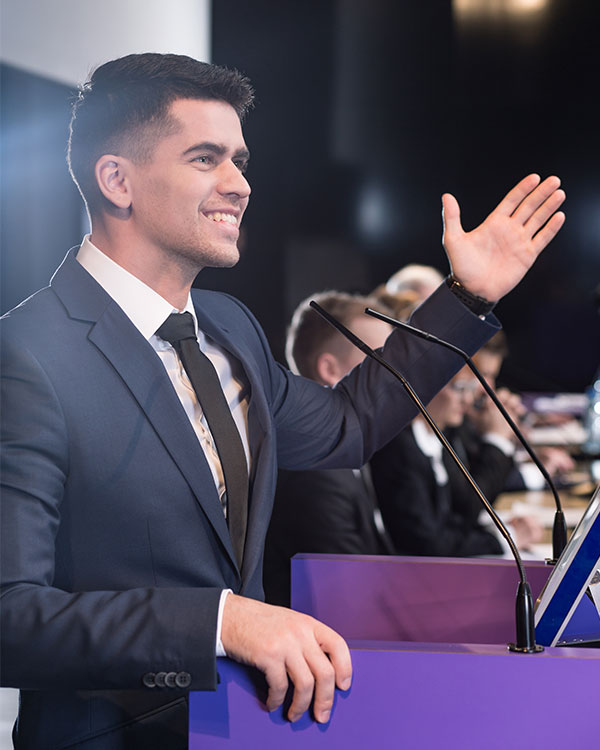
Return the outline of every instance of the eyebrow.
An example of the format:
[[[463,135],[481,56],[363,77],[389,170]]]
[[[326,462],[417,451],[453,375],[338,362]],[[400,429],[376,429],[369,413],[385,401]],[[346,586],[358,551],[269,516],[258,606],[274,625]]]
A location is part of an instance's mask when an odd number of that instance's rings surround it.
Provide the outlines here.
[[[195,152],[204,151],[208,151],[218,156],[222,157],[227,153],[228,149],[223,145],[210,142],[201,142],[203,143],[196,144],[190,147],[183,152],[183,156],[186,156]],[[242,148],[234,152],[231,159],[243,159],[248,161],[250,157],[250,153],[248,149]]]

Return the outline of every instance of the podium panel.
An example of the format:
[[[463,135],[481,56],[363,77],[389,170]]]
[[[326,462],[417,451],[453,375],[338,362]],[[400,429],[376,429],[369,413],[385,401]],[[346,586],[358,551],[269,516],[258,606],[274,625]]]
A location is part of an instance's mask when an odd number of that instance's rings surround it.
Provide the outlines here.
[[[477,647],[418,644],[369,644],[356,644],[351,649],[354,668],[354,683],[347,693],[337,692],[330,723],[318,726],[307,714],[294,724],[285,721],[282,708],[269,715],[263,705],[264,682],[256,672],[225,659],[219,661],[218,669],[221,681],[215,693],[197,692],[190,694],[190,723],[189,750],[305,749],[382,750],[402,748],[409,750],[506,750],[514,748],[533,748],[593,750],[598,747],[598,676],[600,672],[600,652],[592,649],[550,648],[535,656],[510,653],[502,646]]]
[[[325,621],[345,636],[351,649],[354,672],[353,686],[345,693],[337,691],[331,721],[319,726],[308,714],[292,725],[284,717],[289,701],[271,715],[265,710],[266,684],[261,673],[225,659],[218,659],[220,682],[216,692],[191,692],[189,750],[260,748],[264,750],[328,749],[482,750],[506,750],[510,748],[575,748],[595,750],[599,742],[598,697],[600,650],[591,648],[551,647],[538,654],[510,653],[505,644],[515,638],[515,595],[518,578],[513,562],[503,560],[299,555],[292,559],[292,606]],[[551,570],[541,562],[525,564],[534,597],[541,591]]]
[[[508,560],[489,558],[444,558],[307,554],[300,554],[291,559],[292,608],[309,614],[326,623],[347,639],[371,639],[381,641],[400,641],[501,644],[515,640],[515,596],[519,578],[515,563]],[[544,586],[552,568],[544,562],[525,562],[526,570],[534,601]]]

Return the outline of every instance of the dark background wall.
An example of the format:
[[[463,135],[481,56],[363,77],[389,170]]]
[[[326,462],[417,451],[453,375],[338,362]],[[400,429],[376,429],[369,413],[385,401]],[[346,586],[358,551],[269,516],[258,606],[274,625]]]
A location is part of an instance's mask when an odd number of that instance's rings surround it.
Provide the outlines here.
[[[0,300],[3,313],[46,284],[68,249],[81,240],[82,202],[67,169],[65,160],[71,90],[65,86],[3,64],[0,68],[0,84],[2,131],[0,142],[1,206],[0,226],[1,274]]]
[[[532,171],[560,174],[567,193],[567,224],[517,290],[497,306],[512,348],[503,379],[514,388],[533,390],[583,390],[600,362],[600,322],[592,297],[600,278],[600,180],[596,104],[600,68],[597,39],[600,6],[592,0],[548,0],[543,10],[527,16],[488,11],[502,3],[481,2],[481,10],[466,17],[453,11],[451,0],[287,0],[283,2],[220,0],[213,5],[213,62],[239,68],[254,81],[258,102],[244,129],[253,156],[249,173],[254,195],[244,221],[242,259],[234,270],[204,270],[196,283],[234,293],[250,306],[265,328],[277,358],[282,359],[286,322],[299,299],[326,287],[368,292],[406,262],[421,262],[447,269],[441,242],[440,195],[452,191],[462,203],[464,228],[476,226],[519,178]],[[67,248],[81,239],[81,215],[78,199],[63,166],[69,90],[2,65],[3,159],[2,205],[3,311],[42,284]]]

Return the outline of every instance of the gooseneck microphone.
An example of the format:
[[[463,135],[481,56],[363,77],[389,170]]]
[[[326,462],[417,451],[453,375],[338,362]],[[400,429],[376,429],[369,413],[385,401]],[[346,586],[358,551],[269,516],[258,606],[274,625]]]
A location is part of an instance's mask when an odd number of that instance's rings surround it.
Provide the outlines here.
[[[437,437],[452,457],[458,467],[478,496],[501,534],[507,542],[514,556],[519,572],[520,582],[517,589],[516,608],[516,642],[508,644],[509,651],[525,653],[538,653],[543,651],[543,646],[537,645],[535,639],[533,600],[523,563],[517,548],[508,530],[491,505],[442,432],[427,411],[424,405],[410,384],[399,371],[394,368],[381,354],[371,348],[313,300],[309,305],[346,338],[367,356],[375,360],[401,382],[407,393]]]
[[[565,517],[557,490],[549,474],[516,424],[472,360],[464,351],[454,345],[431,334],[402,321],[397,320],[370,308],[366,308],[366,313],[427,341],[443,346],[462,357],[511,428],[518,439],[542,474],[554,497],[556,508],[552,533],[553,557],[548,563],[555,564],[567,544],[567,530]]]

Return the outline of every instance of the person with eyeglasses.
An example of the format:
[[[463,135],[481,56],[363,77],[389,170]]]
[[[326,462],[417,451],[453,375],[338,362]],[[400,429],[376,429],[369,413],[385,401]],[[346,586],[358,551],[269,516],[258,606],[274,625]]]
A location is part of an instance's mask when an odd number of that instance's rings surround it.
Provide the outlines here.
[[[465,508],[473,509],[474,504],[468,501],[472,489],[423,418],[419,416],[371,459],[372,477],[384,523],[398,554],[432,556],[482,556],[503,554],[504,549],[493,528],[481,523],[479,512],[464,512]],[[464,367],[427,405],[428,412],[443,432],[460,426],[480,391],[480,386],[468,368]],[[510,471],[511,459],[499,450],[492,456],[488,456],[486,465],[470,465],[468,455],[455,446],[460,457],[470,470],[478,484],[482,485],[489,474],[489,461],[497,461],[498,472],[502,474],[502,462]],[[520,520],[512,526],[517,546],[524,548],[538,540],[541,530],[537,525]],[[482,486],[484,492],[491,502],[501,487]]]

